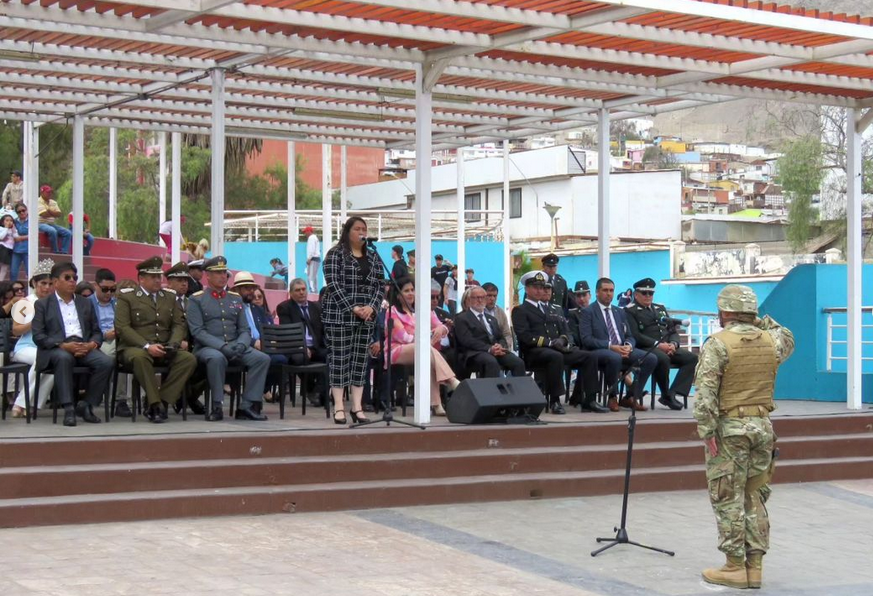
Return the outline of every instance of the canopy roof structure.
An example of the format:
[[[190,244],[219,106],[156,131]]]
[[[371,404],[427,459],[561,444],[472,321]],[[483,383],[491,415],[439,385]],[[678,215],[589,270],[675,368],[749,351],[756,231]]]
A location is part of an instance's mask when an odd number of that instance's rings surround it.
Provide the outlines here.
[[[598,110],[607,108],[614,120],[745,98],[864,108],[873,105],[873,19],[739,0],[352,0],[3,0],[0,10],[0,116],[7,119],[60,122],[80,114],[87,125],[208,134],[212,126],[210,70],[225,69],[225,128],[229,135],[380,147],[413,147],[415,138],[415,68],[424,65],[433,99],[433,149],[534,136],[596,123]]]

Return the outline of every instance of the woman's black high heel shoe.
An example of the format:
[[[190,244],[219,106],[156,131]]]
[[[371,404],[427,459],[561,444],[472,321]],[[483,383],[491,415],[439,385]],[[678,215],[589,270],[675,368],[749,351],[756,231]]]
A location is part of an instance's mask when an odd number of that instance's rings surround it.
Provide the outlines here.
[[[354,423],[364,422],[368,422],[370,420],[363,415],[363,409],[358,411],[350,411],[351,418]]]
[[[333,417],[334,422],[339,425],[343,425],[347,423],[347,418],[346,420],[344,409],[339,409],[341,410],[335,410]],[[340,413],[344,414],[343,415],[342,419],[338,419],[336,415]]]

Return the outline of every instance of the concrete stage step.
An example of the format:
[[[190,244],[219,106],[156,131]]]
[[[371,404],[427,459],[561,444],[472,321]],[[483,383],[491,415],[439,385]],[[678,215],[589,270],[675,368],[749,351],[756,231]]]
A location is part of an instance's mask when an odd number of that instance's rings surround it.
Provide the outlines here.
[[[475,426],[430,428],[424,431],[391,428],[338,432],[203,433],[198,435],[133,436],[79,439],[0,440],[0,527],[131,520],[177,517],[337,510],[409,505],[557,497],[621,493],[626,455],[626,424],[611,422],[522,427]],[[857,414],[774,419],[781,455],[775,482],[804,482],[873,477],[873,415]],[[703,449],[691,421],[640,421],[637,431],[631,489],[637,492],[704,488]]]

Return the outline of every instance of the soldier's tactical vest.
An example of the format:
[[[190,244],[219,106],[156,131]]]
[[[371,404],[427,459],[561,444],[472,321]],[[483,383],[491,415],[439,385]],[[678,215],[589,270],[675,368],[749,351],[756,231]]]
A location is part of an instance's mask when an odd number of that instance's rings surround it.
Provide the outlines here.
[[[728,364],[723,374],[719,394],[719,408],[721,413],[729,417],[765,416],[775,408],[773,397],[775,381],[778,365],[774,343],[769,333],[763,331],[741,334],[728,330],[724,330],[714,335],[726,345],[728,356]]]

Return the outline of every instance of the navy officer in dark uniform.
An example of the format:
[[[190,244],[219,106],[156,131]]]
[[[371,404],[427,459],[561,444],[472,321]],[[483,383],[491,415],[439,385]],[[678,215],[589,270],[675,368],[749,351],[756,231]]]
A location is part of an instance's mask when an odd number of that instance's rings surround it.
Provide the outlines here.
[[[565,414],[560,401],[565,391],[563,379],[565,364],[577,370],[577,382],[570,403],[581,403],[583,410],[598,412],[606,411],[596,400],[598,375],[596,358],[589,352],[581,350],[573,345],[567,322],[559,308],[543,301],[546,294],[545,287],[549,282],[548,276],[543,271],[533,271],[524,275],[521,280],[525,287],[525,301],[513,309],[511,317],[518,341],[519,352],[529,369],[545,371],[545,389],[550,402],[550,409],[553,414]],[[584,398],[581,392],[584,385]]]
[[[670,324],[669,314],[664,305],[653,303],[655,288],[655,281],[649,277],[634,283],[634,301],[626,307],[628,326],[635,339],[638,348],[648,350],[653,346],[657,346],[652,352],[658,359],[658,363],[653,373],[654,378],[659,387],[661,395],[658,402],[674,410],[682,409],[682,404],[674,397],[678,394],[685,397],[689,394],[698,357],[693,353],[680,347],[680,338],[675,325]],[[671,366],[679,369],[672,385],[668,385]]]
[[[222,403],[226,369],[229,363],[239,363],[247,367],[246,383],[235,418],[260,421],[268,419],[261,412],[263,390],[271,361],[269,356],[253,348],[250,328],[240,295],[226,289],[228,280],[227,261],[223,256],[215,256],[203,263],[208,286],[192,295],[188,304],[187,319],[194,345],[194,353],[198,361],[204,364],[213,400],[213,407],[206,420],[214,421],[223,420]]]
[[[557,273],[557,269],[559,258],[556,254],[551,253],[542,258],[543,271],[548,275],[552,288],[552,293],[549,302],[561,309],[562,313],[566,316],[569,309],[571,307],[567,281],[561,275]]]

